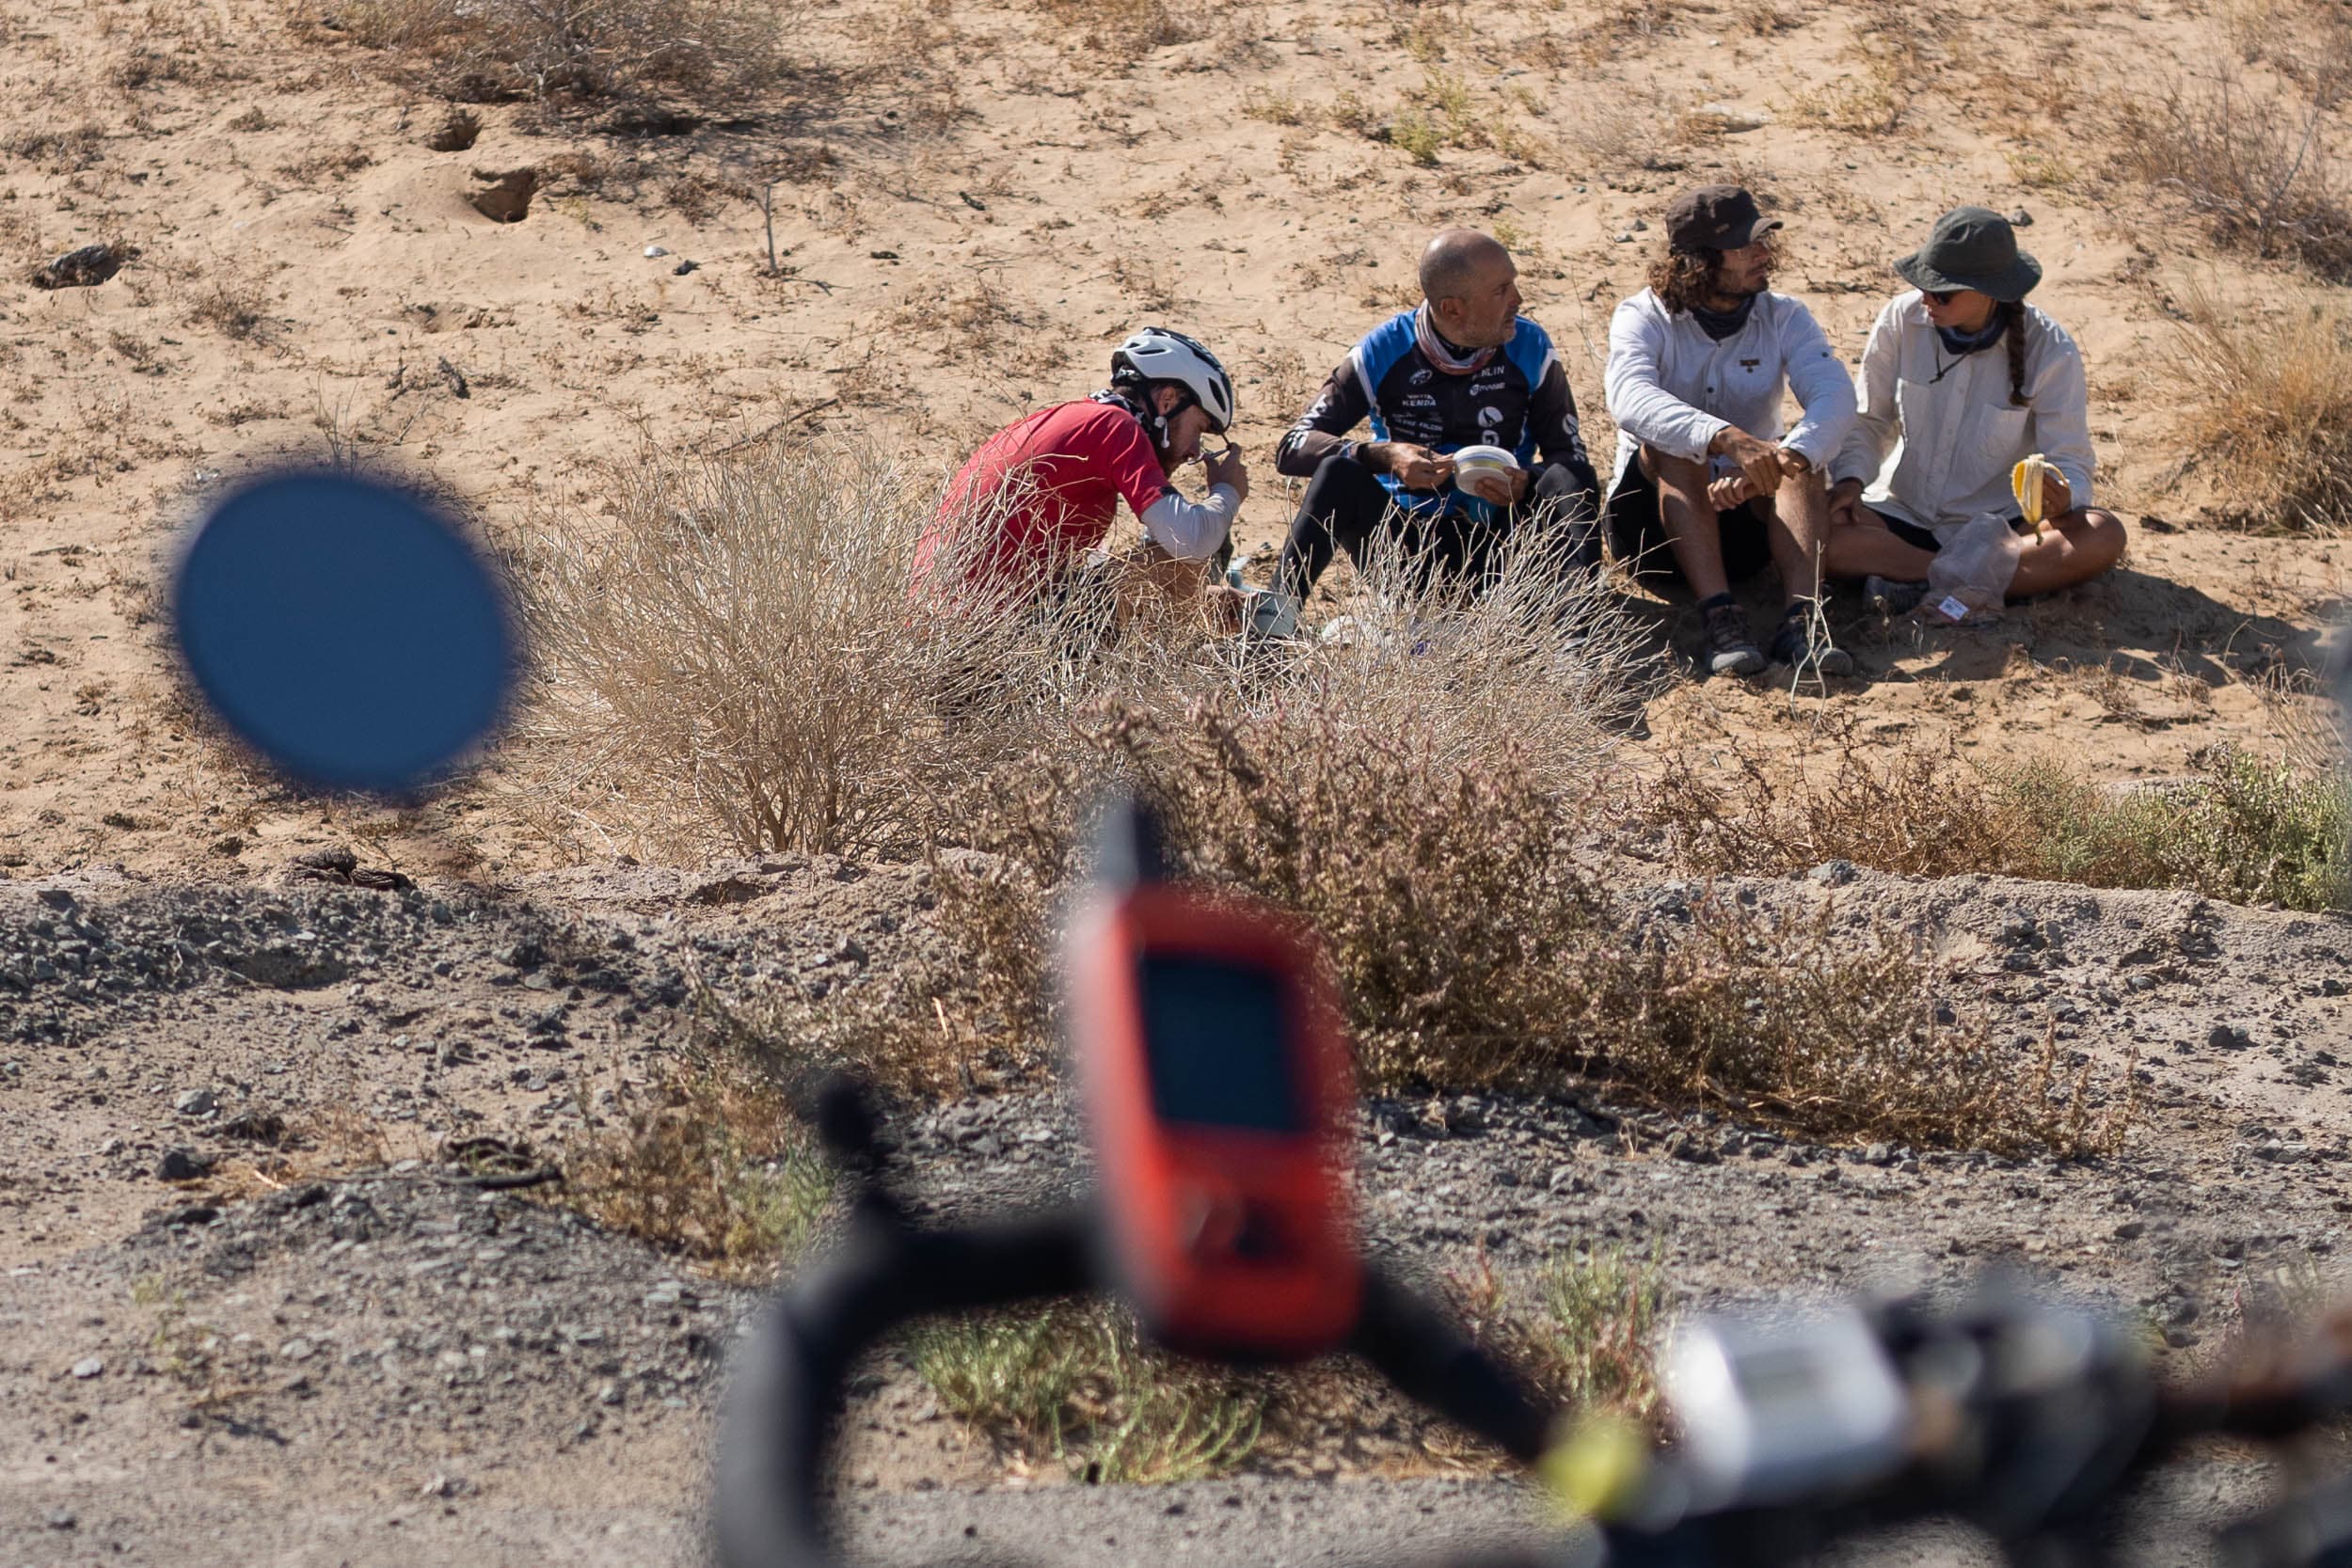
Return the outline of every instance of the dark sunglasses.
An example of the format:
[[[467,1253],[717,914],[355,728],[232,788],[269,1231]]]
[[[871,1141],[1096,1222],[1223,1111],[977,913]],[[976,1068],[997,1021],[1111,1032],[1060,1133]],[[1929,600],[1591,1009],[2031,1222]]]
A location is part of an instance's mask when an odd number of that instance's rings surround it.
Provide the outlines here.
[[[1940,307],[1949,306],[1954,301],[1961,291],[1955,290],[1947,291],[1923,291],[1924,297]]]

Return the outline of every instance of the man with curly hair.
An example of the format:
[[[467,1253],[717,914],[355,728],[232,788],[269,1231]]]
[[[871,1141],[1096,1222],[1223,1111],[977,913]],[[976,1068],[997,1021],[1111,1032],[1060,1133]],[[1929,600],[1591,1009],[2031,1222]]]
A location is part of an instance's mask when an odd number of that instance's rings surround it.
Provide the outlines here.
[[[1728,588],[1731,581],[1774,564],[1784,592],[1785,610],[1769,642],[1771,662],[1811,676],[1851,673],[1852,657],[1832,642],[1819,607],[1827,504],[1824,472],[1856,416],[1855,390],[1845,368],[1804,303],[1769,289],[1780,220],[1763,217],[1748,190],[1711,184],[1685,192],[1667,206],[1665,252],[1651,265],[1648,287],[1618,305],[1613,318],[1604,392],[1621,436],[1607,520],[1613,552],[1640,575],[1684,580],[1695,595],[1706,625],[1703,660],[1710,673],[1753,675],[1768,665]],[[1804,415],[1794,430],[1782,430],[1783,393],[1793,388]]]

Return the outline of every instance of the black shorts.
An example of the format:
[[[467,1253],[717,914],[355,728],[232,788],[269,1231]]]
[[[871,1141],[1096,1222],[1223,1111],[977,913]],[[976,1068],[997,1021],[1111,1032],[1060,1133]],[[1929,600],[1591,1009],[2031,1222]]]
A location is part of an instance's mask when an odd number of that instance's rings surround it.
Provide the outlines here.
[[[1629,461],[1604,510],[1611,552],[1642,580],[1680,580],[1661,517],[1660,491],[1654,480],[1644,472],[1638,456]],[[1729,511],[1716,513],[1726,579],[1737,582],[1756,574],[1772,563],[1768,532],[1772,514],[1752,499]]]
[[[1940,546],[1934,532],[1871,508],[1866,508],[1899,540],[1931,554],[1939,552]],[[2008,518],[2012,531],[2027,535],[2033,531],[2025,522],[2021,515],[2014,515]]]

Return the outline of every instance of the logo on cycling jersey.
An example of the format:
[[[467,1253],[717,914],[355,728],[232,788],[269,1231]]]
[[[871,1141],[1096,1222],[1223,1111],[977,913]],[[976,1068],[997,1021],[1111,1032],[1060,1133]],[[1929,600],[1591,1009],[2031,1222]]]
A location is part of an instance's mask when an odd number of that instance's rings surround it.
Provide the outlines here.
[[[1505,418],[1503,410],[1488,404],[1480,407],[1476,414],[1483,435],[1490,443],[1500,444],[1495,442]]]
[[[1409,377],[1409,384],[1416,387],[1427,385],[1433,378],[1435,372],[1426,367],[1413,370]]]

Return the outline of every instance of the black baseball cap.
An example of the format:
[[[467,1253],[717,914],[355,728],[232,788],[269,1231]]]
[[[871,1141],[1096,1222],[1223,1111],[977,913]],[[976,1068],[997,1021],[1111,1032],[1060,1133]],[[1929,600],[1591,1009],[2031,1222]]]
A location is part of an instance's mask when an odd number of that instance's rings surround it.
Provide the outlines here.
[[[1711,184],[1682,192],[1668,205],[1665,215],[1667,238],[1671,248],[1688,252],[1739,249],[1783,227],[1781,220],[1763,217],[1752,195],[1743,187],[1730,184]]]

